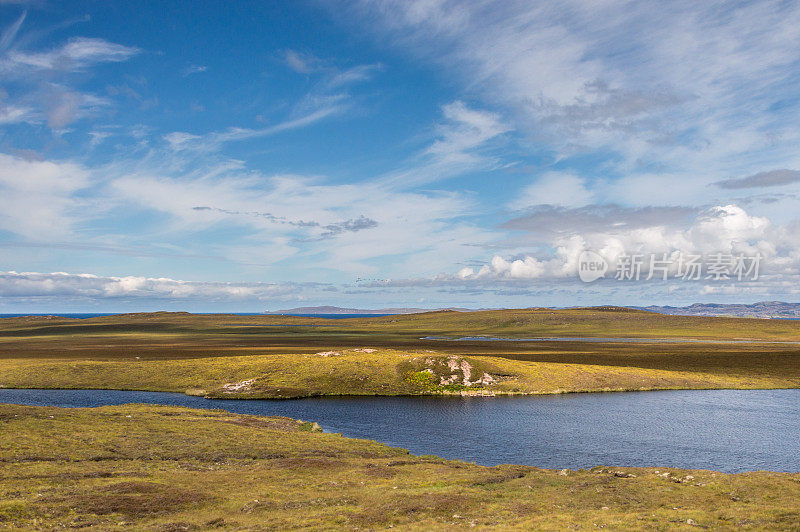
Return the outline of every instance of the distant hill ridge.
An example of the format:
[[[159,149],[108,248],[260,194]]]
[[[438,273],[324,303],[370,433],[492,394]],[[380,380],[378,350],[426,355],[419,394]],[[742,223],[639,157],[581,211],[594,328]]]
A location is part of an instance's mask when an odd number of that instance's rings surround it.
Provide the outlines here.
[[[310,307],[300,307],[289,309],[270,311],[263,312],[266,314],[362,314],[411,314],[441,311],[472,311],[475,309],[457,308],[438,308],[434,309],[412,308],[394,308],[372,309],[345,308],[334,306],[312,306]]]
[[[766,318],[800,318],[800,303],[791,303],[776,301],[766,301],[750,304],[730,304],[696,303],[685,307],[661,306],[635,307],[643,310],[672,315],[749,317]]]
[[[588,310],[618,312],[641,310],[670,315],[750,317],[763,318],[800,318],[800,303],[791,303],[776,301],[765,301],[749,304],[734,304],[696,303],[685,307],[667,306],[632,306],[628,307],[612,306],[579,307]],[[311,306],[280,310],[267,311],[263,314],[307,314],[311,315],[338,314],[415,314],[429,312],[453,311],[462,312],[472,312],[482,310],[499,310],[497,309],[474,309],[453,307],[428,309],[420,308],[392,308],[370,309],[348,308],[333,306]],[[536,309],[543,310],[547,309],[540,307],[530,307],[531,311]]]

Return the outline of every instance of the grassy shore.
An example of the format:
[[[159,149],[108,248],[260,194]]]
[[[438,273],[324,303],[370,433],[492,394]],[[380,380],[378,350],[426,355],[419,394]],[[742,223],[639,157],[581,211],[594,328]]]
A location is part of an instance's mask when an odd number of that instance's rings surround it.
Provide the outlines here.
[[[309,354],[231,356],[170,360],[121,360],[98,361],[15,359],[0,360],[0,386],[11,388],[92,388],[184,392],[216,398],[288,398],[324,395],[507,394],[544,394],[578,392],[652,390],[658,389],[775,388],[798,387],[797,377],[790,375],[738,375],[721,372],[672,371],[645,368],[510,360],[502,357],[448,355],[435,352],[414,352],[380,349],[370,352],[350,349]]]
[[[486,467],[429,456],[414,456],[403,450],[372,442],[315,432],[313,425],[288,419],[236,415],[225,412],[136,405],[90,409],[69,409],[0,405],[0,529],[51,529],[92,527],[104,530],[294,529],[371,529],[393,527],[422,530],[440,528],[561,529],[565,528],[658,529],[728,528],[794,530],[800,520],[800,475],[760,472],[733,475],[666,468],[598,468],[576,471],[555,471],[519,466]]]
[[[136,314],[79,320],[56,318],[17,318],[0,320],[0,386],[11,387],[130,389],[195,393],[212,397],[297,397],[319,395],[363,394],[376,395],[461,393],[482,394],[520,394],[696,388],[794,388],[800,386],[800,344],[800,323],[796,321],[668,316],[624,309],[607,308],[554,311],[547,309],[493,311],[469,313],[443,312],[364,319],[329,320],[283,316],[194,315],[183,313]],[[546,342],[422,340],[427,336],[463,337],[474,335],[513,337],[603,337],[652,338],[654,342],[624,342],[554,341]]]

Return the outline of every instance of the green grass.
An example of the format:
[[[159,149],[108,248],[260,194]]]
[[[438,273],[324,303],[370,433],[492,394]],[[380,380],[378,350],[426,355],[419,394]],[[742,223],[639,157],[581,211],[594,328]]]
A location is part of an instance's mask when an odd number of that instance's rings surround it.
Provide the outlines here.
[[[727,528],[795,530],[800,518],[800,475],[759,472],[733,475],[666,468],[602,468],[561,472],[521,466],[486,467],[428,456],[423,458],[379,443],[312,431],[311,426],[290,419],[236,415],[224,412],[137,405],[83,409],[69,409],[0,405],[0,528],[21,529],[93,528],[105,530],[306,529],[373,529],[391,527],[422,530],[449,528],[558,529],[569,528],[654,529]]]

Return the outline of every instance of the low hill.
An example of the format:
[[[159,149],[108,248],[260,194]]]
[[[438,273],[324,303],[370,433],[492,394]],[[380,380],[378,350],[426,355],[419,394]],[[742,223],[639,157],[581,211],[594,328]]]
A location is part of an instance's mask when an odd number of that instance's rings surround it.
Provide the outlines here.
[[[696,303],[685,307],[663,306],[657,306],[639,307],[647,310],[663,314],[674,315],[699,316],[720,316],[766,318],[780,318],[795,319],[800,318],[800,303],[791,303],[776,301],[765,301],[751,304],[730,304]]]

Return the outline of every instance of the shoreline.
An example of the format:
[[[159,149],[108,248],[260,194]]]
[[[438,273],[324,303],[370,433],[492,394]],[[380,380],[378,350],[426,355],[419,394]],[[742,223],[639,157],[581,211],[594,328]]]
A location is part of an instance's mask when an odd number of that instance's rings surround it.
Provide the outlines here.
[[[648,392],[689,391],[721,391],[725,390],[736,391],[789,390],[800,389],[800,386],[762,386],[740,387],[670,387],[603,389],[539,391],[527,392],[476,390],[472,392],[468,390],[410,393],[383,394],[371,393],[318,393],[306,395],[288,396],[260,397],[245,394],[215,395],[208,395],[205,390],[184,390],[125,387],[67,387],[63,386],[51,387],[37,385],[29,386],[8,386],[0,385],[0,390],[40,391],[108,391],[165,393],[198,397],[211,401],[225,400],[248,401],[274,400],[280,401],[327,398],[388,397],[469,397],[482,398],[505,397],[528,397],[585,394],[614,394]]]
[[[110,409],[121,409],[126,407],[162,409],[167,410],[182,410],[194,412],[221,412],[231,416],[252,418],[289,420],[296,423],[303,432],[322,433],[353,441],[370,441],[393,449],[397,449],[414,456],[430,456],[440,460],[469,463],[474,463],[463,459],[442,457],[435,454],[425,453],[418,455],[413,455],[408,449],[380,441],[374,438],[366,437],[346,436],[339,432],[327,432],[314,420],[305,420],[290,416],[269,414],[251,413],[245,414],[223,409],[206,409],[180,405],[171,405],[155,403],[129,403],[87,406],[30,405],[25,404],[0,402],[0,409],[19,407],[39,410],[54,409],[61,411],[81,411],[98,412]],[[571,473],[586,471],[595,473],[614,472],[621,469],[629,470],[634,469],[645,470],[649,469],[699,471],[728,476],[745,475],[755,473],[767,473],[779,475],[800,475],[800,469],[793,471],[762,469],[749,469],[741,471],[729,472],[688,466],[652,465],[596,465],[588,467],[567,468],[547,467],[514,463],[494,465],[478,465],[485,468],[499,467],[503,465],[534,468],[544,471],[557,472],[563,475],[565,471]],[[0,423],[4,419],[0,415]],[[159,393],[172,393],[170,392],[155,392]]]
[[[289,529],[381,529],[395,527],[402,529],[554,529],[579,528],[641,529],[738,528],[791,530],[799,519],[800,474],[762,471],[731,473],[689,468],[601,466],[585,469],[549,469],[511,465],[483,466],[464,461],[421,455],[373,441],[314,431],[313,425],[285,417],[232,414],[219,410],[133,405],[80,408],[35,407],[0,405],[0,464],[0,521],[14,529],[57,529],[71,527],[117,530]]]

